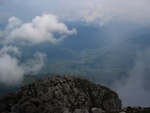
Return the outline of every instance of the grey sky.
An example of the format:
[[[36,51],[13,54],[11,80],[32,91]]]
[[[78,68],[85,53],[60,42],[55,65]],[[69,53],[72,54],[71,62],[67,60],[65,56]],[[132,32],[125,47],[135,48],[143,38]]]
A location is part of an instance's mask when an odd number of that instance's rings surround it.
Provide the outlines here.
[[[15,16],[25,20],[30,18],[30,19],[43,13],[52,13],[56,15],[60,18],[65,20],[66,21],[83,21],[87,23],[94,23],[98,24],[102,26],[106,24],[111,20],[117,19],[118,22],[118,20],[132,22],[142,24],[150,24],[150,12],[149,14],[150,6],[150,1],[148,0],[128,0],[124,1],[120,0],[78,0],[75,1],[71,0],[37,0],[25,0],[27,1],[21,0],[10,0],[12,1],[7,0],[3,0],[0,4],[0,13],[4,14],[0,17],[2,18],[6,18],[6,14],[10,16]]]

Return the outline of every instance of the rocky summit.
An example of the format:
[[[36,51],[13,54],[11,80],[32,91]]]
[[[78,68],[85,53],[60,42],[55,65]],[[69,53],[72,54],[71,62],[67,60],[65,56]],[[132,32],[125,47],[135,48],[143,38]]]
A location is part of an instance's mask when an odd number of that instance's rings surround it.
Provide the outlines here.
[[[121,101],[116,93],[108,88],[103,86],[99,84],[96,84],[92,82],[85,79],[82,79],[78,77],[66,75],[56,75],[54,76],[49,76],[43,79],[38,79],[27,85],[22,86],[20,90],[17,93],[13,94],[9,94],[5,95],[0,98],[0,112],[5,113],[100,113],[113,111],[117,111],[121,109]]]

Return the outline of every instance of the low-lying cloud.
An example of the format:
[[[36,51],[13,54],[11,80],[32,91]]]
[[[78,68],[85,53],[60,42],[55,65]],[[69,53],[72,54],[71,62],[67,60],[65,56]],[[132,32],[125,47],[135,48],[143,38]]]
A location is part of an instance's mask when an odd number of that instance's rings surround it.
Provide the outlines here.
[[[46,55],[39,52],[33,53],[34,54],[33,58],[29,58],[24,62],[20,61],[20,60],[22,56],[21,47],[30,46],[46,42],[49,42],[54,44],[58,43],[62,41],[70,35],[76,34],[76,30],[74,29],[69,30],[67,26],[63,23],[59,21],[57,16],[52,14],[44,14],[41,16],[37,16],[33,18],[31,22],[27,22],[25,23],[20,19],[16,17],[11,17],[8,19],[8,23],[5,27],[5,28],[0,30],[0,41],[1,46],[0,51],[0,83],[7,85],[16,85],[21,83],[24,77],[24,75],[29,74],[35,74],[39,72],[43,67],[45,63]]]
[[[27,60],[22,66],[25,72],[25,74],[36,74],[39,72],[36,70],[41,70],[44,65],[44,60],[45,62],[46,55],[38,52],[37,51],[34,55],[34,58],[30,59]]]
[[[59,21],[57,16],[52,14],[44,14],[41,16],[36,16],[36,17],[32,19],[32,21],[27,23],[23,23],[19,18],[14,17],[10,17],[8,20],[8,24],[6,28],[3,32],[3,37],[5,37],[5,39],[3,41],[4,44],[11,44],[16,42],[23,45],[33,45],[45,42],[55,43],[54,44],[58,43],[63,40],[70,35],[76,34],[76,30],[74,28],[70,30],[67,27],[64,23],[60,22]]]
[[[116,81],[117,83],[115,85],[115,90],[119,93],[121,100],[122,98],[123,106],[130,106],[128,105],[135,106],[147,106],[147,108],[150,104],[150,90],[149,83],[150,65],[150,49],[146,49],[145,51],[138,53],[138,56],[135,62],[133,69],[131,69],[129,73],[129,77],[125,80],[121,81]]]
[[[9,54],[13,54],[18,55],[18,49],[14,47],[6,47],[5,49],[5,47],[0,50],[1,51],[0,54],[0,83],[8,85],[13,85],[11,84],[15,85],[19,83],[19,82],[23,80],[23,79],[24,69],[23,71],[22,67],[20,67],[18,59],[12,55]]]
[[[44,64],[45,56],[44,54],[37,52],[32,59],[30,59],[24,63],[21,63],[19,60],[20,56],[21,58],[21,53],[19,49],[17,47],[11,46],[7,46],[3,47],[0,51],[0,83],[7,85],[15,85],[20,84],[23,79],[25,74],[34,74],[41,70]]]

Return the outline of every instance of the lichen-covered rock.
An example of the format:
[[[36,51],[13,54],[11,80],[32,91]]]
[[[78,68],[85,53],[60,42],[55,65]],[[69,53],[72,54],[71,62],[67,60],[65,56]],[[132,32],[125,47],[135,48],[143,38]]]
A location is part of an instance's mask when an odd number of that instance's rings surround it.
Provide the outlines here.
[[[121,109],[121,102],[118,96],[114,91],[110,90],[110,89],[98,84],[95,84],[85,79],[83,79],[73,76],[65,75],[57,76],[50,76],[42,80],[37,80],[27,85],[23,86],[22,87],[20,91],[15,94],[9,94],[0,98],[0,112],[5,112],[3,111],[18,113],[93,113],[91,112],[96,113],[104,111],[116,111]]]

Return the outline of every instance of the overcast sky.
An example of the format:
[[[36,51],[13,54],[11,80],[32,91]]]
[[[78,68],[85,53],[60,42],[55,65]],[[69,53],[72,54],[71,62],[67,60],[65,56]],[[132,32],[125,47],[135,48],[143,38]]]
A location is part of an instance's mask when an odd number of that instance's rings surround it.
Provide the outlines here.
[[[124,21],[141,24],[150,24],[150,12],[149,14],[150,8],[150,1],[148,0],[125,0],[127,1],[119,0],[75,0],[77,1],[69,0],[37,0],[10,0],[1,0],[0,3],[0,13],[1,15],[0,20],[2,20],[8,18],[8,17],[13,16],[20,18],[24,20],[29,20],[44,13],[51,13],[56,15],[61,19],[65,20],[66,21],[83,21],[87,23],[97,24],[101,26],[107,24],[112,21],[110,20]]]

